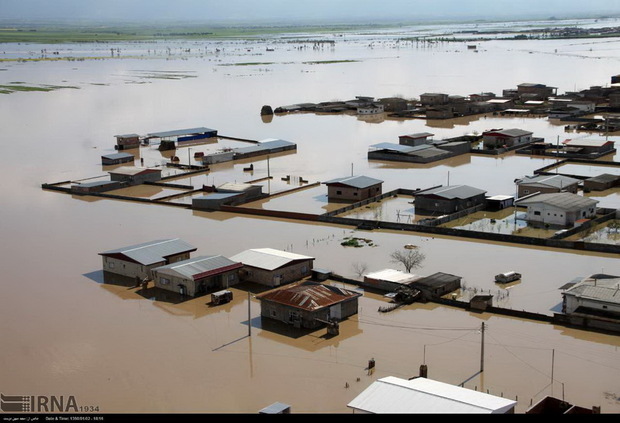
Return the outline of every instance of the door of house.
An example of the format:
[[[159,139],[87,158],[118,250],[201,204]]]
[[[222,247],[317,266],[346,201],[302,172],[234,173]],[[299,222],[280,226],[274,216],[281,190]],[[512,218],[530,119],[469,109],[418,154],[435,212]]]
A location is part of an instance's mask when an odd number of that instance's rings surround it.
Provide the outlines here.
[[[273,278],[273,282],[274,286],[280,286],[280,285],[282,282],[282,275],[275,275]]]
[[[337,304],[329,308],[330,313],[329,315],[330,319],[341,320],[342,318],[342,309],[341,304]]]

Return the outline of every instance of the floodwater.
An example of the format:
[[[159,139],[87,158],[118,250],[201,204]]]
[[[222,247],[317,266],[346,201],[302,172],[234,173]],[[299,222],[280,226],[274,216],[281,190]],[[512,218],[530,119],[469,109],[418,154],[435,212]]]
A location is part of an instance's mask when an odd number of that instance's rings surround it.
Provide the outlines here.
[[[1,59],[38,57],[40,50],[60,50],[63,60],[0,61],[0,84],[72,86],[47,92],[16,92],[0,96],[0,138],[3,152],[2,207],[0,225],[2,268],[0,389],[4,395],[74,395],[80,406],[98,406],[101,412],[205,412],[254,413],[277,400],[292,405],[292,412],[349,413],[346,404],[378,378],[390,375],[406,378],[417,375],[420,364],[428,364],[429,377],[518,400],[517,413],[549,394],[583,407],[600,406],[603,413],[620,412],[620,338],[518,319],[469,312],[431,304],[413,304],[388,313],[377,312],[387,302],[379,295],[365,291],[357,315],[341,323],[339,336],[327,337],[325,329],[299,334],[261,320],[255,286],[235,286],[233,303],[210,308],[207,296],[186,301],[104,281],[98,252],[155,239],[179,237],[196,246],[200,255],[219,254],[230,256],[249,248],[270,247],[314,256],[316,266],[353,278],[358,264],[370,271],[398,267],[388,255],[407,244],[416,244],[427,257],[415,274],[428,275],[439,271],[463,276],[463,297],[475,292],[491,292],[497,305],[552,315],[561,306],[561,285],[594,273],[620,274],[618,256],[419,235],[397,231],[356,231],[351,228],[68,195],[41,189],[41,184],[104,176],[109,168],[101,166],[100,155],[114,153],[115,134],[152,132],[201,126],[215,128],[223,135],[258,140],[276,138],[297,142],[297,151],[211,166],[210,172],[173,181],[194,186],[261,180],[264,192],[276,192],[355,173],[384,180],[384,190],[462,183],[484,189],[491,195],[515,193],[514,180],[556,160],[512,154],[500,156],[469,155],[427,165],[367,161],[368,146],[380,142],[397,142],[398,135],[430,131],[436,140],[499,127],[527,129],[548,140],[568,138],[563,125],[538,117],[497,117],[488,115],[443,121],[380,119],[374,122],[347,115],[291,114],[261,120],[260,107],[349,99],[359,96],[414,98],[427,91],[463,95],[514,88],[521,82],[537,82],[558,87],[558,93],[609,84],[620,63],[620,39],[480,42],[477,52],[469,51],[465,42],[424,45],[394,42],[402,33],[368,34],[337,36],[334,46],[277,40],[121,44],[120,55],[109,52],[114,45],[43,46],[20,44],[3,45]],[[323,184],[251,205],[261,208],[319,213],[338,207],[327,202]],[[406,222],[416,213],[404,196],[366,213]],[[225,140],[179,148],[175,153],[182,163],[194,162],[193,153],[240,143]],[[149,145],[133,151],[149,166],[163,166],[173,154]],[[174,194],[178,190],[142,186],[123,192],[152,199]],[[521,282],[501,287],[493,283],[493,275],[510,269],[524,274]],[[340,245],[350,235],[369,239],[373,243],[357,249]],[[618,192],[600,197],[600,206],[617,202]],[[376,371],[369,376],[365,368],[370,357],[377,361]],[[482,323],[485,327],[483,371],[480,356]],[[176,168],[164,168],[164,175],[175,174]],[[600,134],[577,134],[598,140]]]

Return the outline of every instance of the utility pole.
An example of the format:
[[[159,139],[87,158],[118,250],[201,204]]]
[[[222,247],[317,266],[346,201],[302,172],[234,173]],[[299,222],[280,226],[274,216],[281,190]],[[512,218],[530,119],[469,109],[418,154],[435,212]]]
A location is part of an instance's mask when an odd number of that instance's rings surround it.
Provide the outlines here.
[[[485,326],[484,322],[482,322],[481,329],[481,355],[480,372],[482,373],[484,369],[484,336]]]
[[[251,307],[250,309],[251,303],[251,294],[249,290],[248,292],[248,336],[251,337]]]

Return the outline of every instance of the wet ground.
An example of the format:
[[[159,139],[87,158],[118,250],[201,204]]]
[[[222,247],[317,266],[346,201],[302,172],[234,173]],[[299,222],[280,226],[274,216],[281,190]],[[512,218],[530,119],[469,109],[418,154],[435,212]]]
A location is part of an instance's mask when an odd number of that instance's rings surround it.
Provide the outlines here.
[[[488,41],[476,54],[467,50],[465,43],[447,43],[426,48],[373,44],[361,35],[337,43],[334,49],[295,48],[295,44],[279,43],[274,52],[266,52],[263,44],[229,43],[217,57],[209,43],[204,54],[188,57],[153,57],[1,63],[0,83],[18,82],[75,86],[79,89],[4,94],[0,98],[0,140],[4,155],[0,228],[2,267],[0,378],[3,395],[75,395],[79,405],[98,405],[103,412],[254,412],[276,401],[291,404],[293,412],[348,413],[347,403],[376,379],[385,376],[412,377],[427,363],[431,378],[518,399],[518,413],[548,394],[585,407],[600,406],[603,413],[620,412],[619,337],[517,319],[475,313],[429,304],[413,304],[385,314],[377,311],[386,302],[380,294],[365,292],[357,315],[342,323],[338,337],[328,337],[324,329],[302,335],[261,320],[258,300],[247,295],[259,287],[235,286],[233,303],[212,308],[205,296],[187,301],[104,281],[98,252],[160,238],[181,238],[198,247],[197,253],[230,256],[248,248],[269,247],[315,256],[315,266],[355,278],[355,263],[365,263],[369,272],[395,266],[388,255],[407,244],[417,245],[427,257],[415,274],[428,275],[439,271],[463,276],[463,295],[474,292],[493,293],[501,306],[547,314],[559,310],[563,284],[594,273],[620,274],[617,256],[418,235],[396,231],[358,231],[335,225],[321,225],[71,195],[41,189],[41,183],[83,179],[106,174],[99,157],[114,152],[115,134],[140,133],[205,126],[218,129],[222,134],[257,140],[279,138],[298,143],[297,152],[215,165],[206,174],[175,179],[173,183],[217,185],[273,177],[262,185],[267,193],[295,187],[296,178],[318,182],[355,173],[384,180],[384,190],[462,183],[484,189],[491,195],[514,193],[514,180],[555,161],[549,157],[467,155],[424,166],[366,160],[368,145],[396,141],[400,134],[431,131],[436,139],[499,127],[528,129],[549,140],[565,136],[563,126],[543,118],[481,116],[444,121],[382,119],[373,122],[346,115],[297,114],[260,119],[260,107],[353,98],[358,95],[417,97],[425,91],[465,95],[514,87],[521,82],[539,82],[558,87],[559,92],[607,84],[618,69],[617,40],[514,42]],[[335,207],[326,201],[324,184],[251,205],[255,207],[319,213]],[[376,214],[393,221],[411,219],[414,211],[404,196],[354,213]],[[146,166],[163,166],[172,155],[149,145],[136,151]],[[178,190],[149,186],[129,189],[132,195],[156,199]],[[499,287],[492,276],[510,269],[524,274],[520,283]],[[180,161],[194,161],[192,153],[214,147],[213,143],[176,150]],[[342,247],[342,240],[353,235],[372,240],[372,246]],[[485,324],[484,371],[480,373],[481,323]],[[9,58],[30,46],[6,45]],[[601,196],[601,206],[615,203],[619,193]],[[369,358],[377,360],[376,372],[370,376],[365,369]],[[186,78],[144,78],[161,74],[192,75]],[[488,72],[497,61],[506,63],[501,72]],[[219,66],[252,61],[271,65]],[[293,184],[280,179],[292,175]],[[177,171],[165,167],[165,176]],[[325,62],[353,59],[357,62]]]

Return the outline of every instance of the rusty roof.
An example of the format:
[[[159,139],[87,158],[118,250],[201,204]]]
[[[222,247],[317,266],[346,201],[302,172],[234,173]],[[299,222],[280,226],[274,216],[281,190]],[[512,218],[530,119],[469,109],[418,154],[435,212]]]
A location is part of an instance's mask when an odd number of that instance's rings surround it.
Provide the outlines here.
[[[309,311],[315,311],[325,307],[331,306],[349,299],[356,298],[363,294],[341,288],[309,281],[291,285],[264,293],[256,297],[262,301],[269,301]]]

